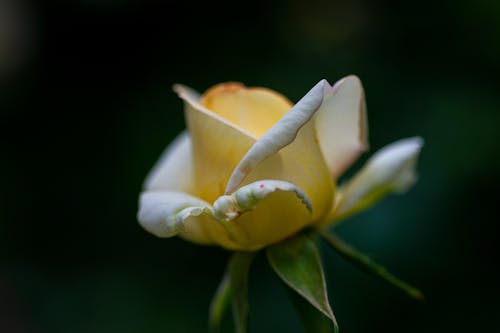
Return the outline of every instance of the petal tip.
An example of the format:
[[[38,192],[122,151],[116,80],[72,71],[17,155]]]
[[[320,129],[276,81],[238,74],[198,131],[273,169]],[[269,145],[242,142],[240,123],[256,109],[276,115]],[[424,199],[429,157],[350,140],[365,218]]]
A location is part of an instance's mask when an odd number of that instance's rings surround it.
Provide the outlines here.
[[[172,85],[172,90],[179,95],[183,93],[186,89],[186,86],[183,85],[178,83],[176,83]]]
[[[387,148],[399,149],[407,154],[411,156],[414,155],[418,155],[423,147],[424,143],[424,139],[422,137],[416,136],[415,137],[405,138],[406,139],[401,139],[387,146]]]
[[[340,88],[340,87],[345,85],[348,84],[354,85],[360,87],[362,91],[362,83],[360,79],[357,75],[351,74],[349,75],[344,77],[337,81],[332,88],[333,93],[334,92]]]
[[[198,92],[191,88],[182,84],[177,83],[172,86],[172,90],[181,98],[191,103],[196,102],[198,102],[200,98],[200,94]]]

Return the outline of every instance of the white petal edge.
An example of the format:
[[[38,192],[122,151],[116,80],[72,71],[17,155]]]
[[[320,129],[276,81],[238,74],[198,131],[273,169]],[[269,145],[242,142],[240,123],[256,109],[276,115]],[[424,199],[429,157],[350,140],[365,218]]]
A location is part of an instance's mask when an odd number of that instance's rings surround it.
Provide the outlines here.
[[[302,202],[311,213],[312,209],[312,203],[305,193],[295,185],[288,182],[276,180],[260,180],[241,187],[236,191],[230,195],[224,195],[220,197],[214,202],[213,209],[213,214],[216,219],[220,221],[232,221],[242,214],[255,208],[259,202],[265,199],[270,194],[276,191],[287,191],[294,192],[298,199],[300,199]],[[280,207],[280,209],[286,209],[286,207]]]
[[[193,163],[191,139],[187,131],[184,131],[171,142],[162,154],[158,161],[145,179],[143,187],[146,190],[164,190],[186,192],[190,192],[193,186]]]
[[[368,131],[365,101],[363,87],[361,82],[358,77],[354,75],[350,75],[336,82],[329,92],[326,92],[321,106],[315,116],[315,126],[319,144],[326,162],[330,170],[337,180],[342,174],[362,153],[368,149]]]
[[[195,90],[187,86],[180,84],[174,84],[172,88],[182,99],[187,100],[191,103],[199,103],[199,102],[201,98],[201,94]]]
[[[408,190],[417,180],[416,167],[416,163],[423,144],[423,139],[419,137],[414,137],[397,141],[379,150],[351,180],[339,190],[338,198],[333,212],[335,220],[339,220],[371,206],[377,201],[385,195],[391,193],[402,193]]]
[[[327,81],[323,79],[319,82],[293,107],[253,145],[236,167],[230,177],[225,190],[225,194],[232,193],[241,183],[248,174],[261,162],[268,157],[276,153],[284,147],[293,142],[298,132],[312,117],[321,105],[326,87],[331,88]]]
[[[202,214],[207,214],[211,215],[211,209],[209,204],[202,200],[184,193],[164,191],[160,192],[150,191],[141,193],[139,203],[139,210],[137,218],[144,229],[158,237],[171,237],[180,233],[183,228],[183,222],[188,218],[192,216],[199,216]]]

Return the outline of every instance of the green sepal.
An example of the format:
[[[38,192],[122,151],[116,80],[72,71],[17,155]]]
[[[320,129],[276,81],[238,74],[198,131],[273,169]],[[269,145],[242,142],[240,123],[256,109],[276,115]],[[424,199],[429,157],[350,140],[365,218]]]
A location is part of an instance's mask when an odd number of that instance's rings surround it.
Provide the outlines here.
[[[209,331],[212,333],[219,333],[222,319],[228,307],[230,299],[231,294],[230,281],[230,276],[228,271],[226,271],[214,295],[210,304],[209,315]]]
[[[385,267],[375,262],[369,257],[345,242],[336,235],[325,231],[320,233],[320,234],[330,247],[355,266],[384,280],[403,291],[411,297],[420,301],[424,301],[424,297],[421,291],[391,274]]]
[[[291,289],[297,293],[310,304],[331,320],[334,332],[338,332],[338,326],[334,315],[329,303],[323,269],[318,249],[314,241],[307,234],[303,233],[272,246],[268,247],[266,252],[268,261],[270,265],[283,282],[287,284]]]
[[[248,315],[249,308],[248,299],[248,275],[251,263],[257,252],[235,252],[230,259],[228,267],[229,275],[229,281],[231,293],[232,309],[236,333],[247,333]]]
[[[304,329],[306,333],[328,333],[335,332],[335,326],[333,322],[321,312],[319,311],[295,291],[290,288],[286,286],[288,296],[300,319]]]

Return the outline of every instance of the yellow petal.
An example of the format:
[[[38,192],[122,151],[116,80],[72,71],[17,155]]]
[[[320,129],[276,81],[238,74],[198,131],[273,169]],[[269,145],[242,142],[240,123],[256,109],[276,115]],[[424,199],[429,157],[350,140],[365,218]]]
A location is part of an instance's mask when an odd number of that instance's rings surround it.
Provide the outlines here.
[[[200,103],[205,107],[234,125],[245,130],[257,138],[261,136],[270,128],[292,107],[292,103],[282,95],[269,89],[263,88],[248,88],[240,83],[223,83],[210,88],[201,98]]]
[[[237,166],[233,172],[229,180],[225,190],[226,194],[230,193],[241,184],[244,178],[264,160],[277,153],[282,149],[292,143],[296,138],[301,128],[308,123],[319,108],[323,99],[324,88],[329,86],[326,80],[321,80],[295,105],[254,144]],[[314,140],[316,134],[313,132]]]
[[[245,250],[232,236],[225,226],[218,221],[213,216],[207,215],[201,215],[199,216],[189,216],[184,222],[184,227],[179,234],[179,236],[185,239],[196,243],[209,245],[214,244],[230,250]],[[195,238],[197,232],[203,233],[204,239]]]
[[[308,226],[311,216],[310,212],[307,208],[294,192],[286,191],[278,191],[269,194],[266,198],[259,202],[254,209],[240,216],[236,219],[225,223],[226,229],[230,235],[237,243],[236,247],[228,246],[224,247],[233,250],[253,251],[278,242],[290,236]]]
[[[293,184],[302,190],[312,202],[312,215],[309,219],[308,224],[321,219],[331,208],[334,195],[334,182],[329,170],[326,165],[319,147],[317,143],[313,123],[310,122],[301,128],[293,142],[283,148],[277,153],[271,156],[260,163],[254,169],[244,180],[242,184],[248,184],[263,179],[273,179],[285,181]],[[289,206],[285,204],[283,209],[289,209]]]
[[[251,168],[243,168],[243,177],[237,180],[235,189],[242,185],[264,179],[274,179],[290,182],[301,188],[311,200],[313,208],[312,216],[293,193],[273,193],[253,210],[232,222],[229,238],[239,246],[219,244],[227,248],[245,250],[256,249],[273,243],[288,237],[316,220],[321,219],[332,207],[334,189],[333,178],[325,162],[317,140],[312,116],[321,103],[323,84],[322,80],[312,92],[293,108],[294,112],[289,112],[271,129],[259,139],[255,154],[249,152]],[[198,190],[197,196],[209,202],[214,202],[223,193],[232,172],[257,140],[255,136],[230,122],[199,104],[195,97],[177,88],[180,95],[186,102],[186,118],[192,139],[196,183]],[[218,234],[215,229],[210,228],[209,233]]]
[[[334,191],[333,178],[324,160],[323,155],[317,142],[313,116],[320,106],[323,99],[325,87],[330,87],[325,80],[321,80],[290,110],[254,144],[232,173],[231,177],[226,187],[226,194],[230,193],[241,184],[247,184],[262,179],[275,179],[290,182],[302,189],[311,200],[314,208],[312,217],[313,221],[320,219],[331,209]]]
[[[320,150],[315,139],[313,123],[309,123],[300,130],[297,137],[292,143],[259,164],[243,181],[241,186],[259,181],[263,179],[273,179],[285,181],[293,184],[302,190],[309,199],[312,205],[312,215],[293,192],[274,192],[257,205],[255,209],[243,215],[227,224],[227,229],[230,233],[232,238],[241,246],[240,250],[255,250],[280,241],[309,226],[323,220],[325,215],[331,210],[334,193],[334,182],[329,170],[324,161]]]
[[[232,239],[236,240],[238,246],[232,250],[256,250],[284,239],[307,226],[310,220],[311,202],[304,192],[293,184],[287,182],[272,180],[259,180],[259,181],[243,186],[231,195],[225,195],[219,198],[213,205],[213,215],[224,224]]]
[[[246,132],[230,123],[216,114],[199,104],[195,97],[188,92],[183,86],[176,86],[175,89],[179,95],[185,102],[185,116],[191,139],[193,152],[194,178],[196,186],[196,191],[195,195],[209,202],[215,201],[218,197],[224,193],[224,189],[232,171],[241,159],[256,140],[250,133]]]

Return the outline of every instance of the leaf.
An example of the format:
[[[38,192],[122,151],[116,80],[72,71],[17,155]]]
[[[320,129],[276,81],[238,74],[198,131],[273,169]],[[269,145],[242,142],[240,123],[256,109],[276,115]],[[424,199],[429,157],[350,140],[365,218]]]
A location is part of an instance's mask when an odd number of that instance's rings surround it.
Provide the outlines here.
[[[299,235],[272,246],[267,249],[267,257],[270,265],[276,273],[286,284],[300,295],[318,310],[330,319],[334,326],[334,332],[338,332],[338,326],[334,315],[328,301],[327,291],[322,264],[317,247],[313,240],[303,233]]]
[[[334,234],[326,232],[322,232],[321,235],[328,245],[343,257],[354,265],[369,273],[370,273],[384,280],[403,291],[411,297],[420,301],[424,301],[424,297],[421,291],[396,277],[389,272],[381,265],[373,261],[372,259],[345,242]]]
[[[209,328],[211,333],[216,333],[220,332],[221,321],[229,303],[231,293],[230,282],[230,277],[228,272],[226,271],[221,281],[211,302],[209,312]]]
[[[230,286],[232,298],[232,309],[236,333],[247,333],[248,311],[249,307],[248,302],[248,275],[251,263],[257,252],[235,252],[231,258],[228,266],[230,279]]]
[[[329,333],[335,331],[335,326],[329,318],[319,311],[307,301],[303,297],[293,290],[287,286],[286,289],[290,300],[299,316],[306,333]]]

